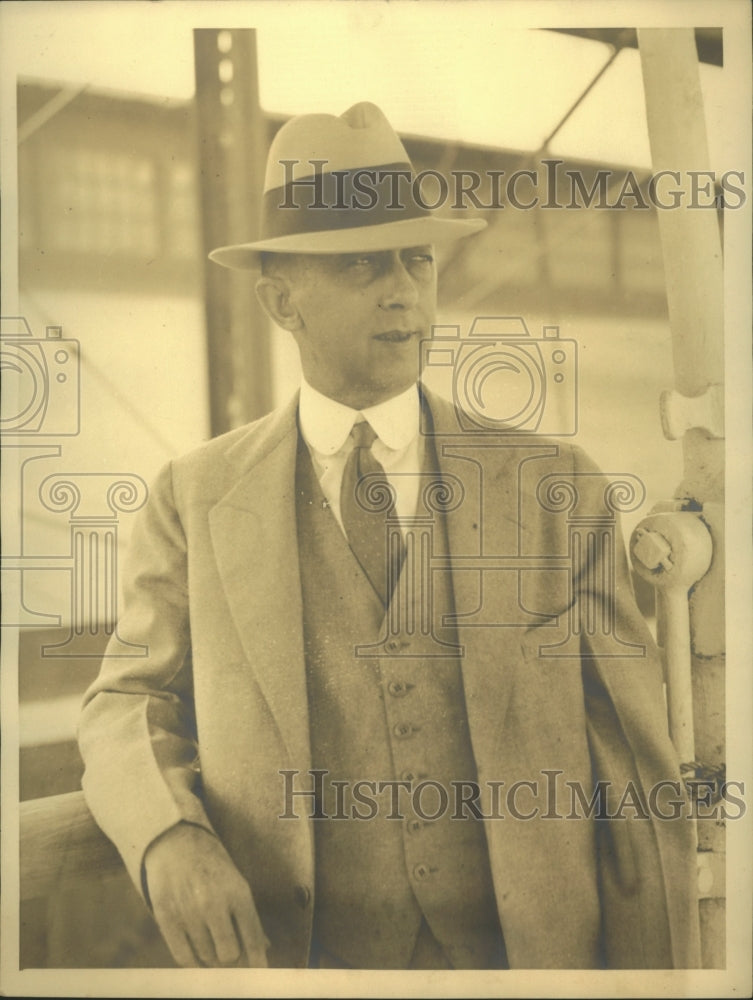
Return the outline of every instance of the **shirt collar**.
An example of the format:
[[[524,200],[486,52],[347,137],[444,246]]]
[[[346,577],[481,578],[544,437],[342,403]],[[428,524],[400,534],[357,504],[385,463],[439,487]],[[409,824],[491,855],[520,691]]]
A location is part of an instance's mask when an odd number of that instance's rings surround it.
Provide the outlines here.
[[[374,406],[358,411],[327,397],[311,386],[304,378],[301,385],[299,412],[301,431],[306,442],[320,454],[333,455],[343,447],[359,414],[369,422],[381,441],[391,450],[399,450],[407,447],[419,433],[420,406],[417,385],[413,385],[401,394]]]

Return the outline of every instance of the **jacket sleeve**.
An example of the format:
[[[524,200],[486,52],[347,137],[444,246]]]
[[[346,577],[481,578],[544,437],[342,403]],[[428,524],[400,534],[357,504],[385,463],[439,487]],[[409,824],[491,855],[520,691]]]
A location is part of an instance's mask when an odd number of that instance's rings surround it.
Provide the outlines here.
[[[118,849],[137,888],[143,893],[142,864],[147,847],[161,834],[181,820],[197,824],[214,833],[200,799],[200,781],[193,698],[187,582],[187,544],[173,497],[171,464],[159,473],[134,528],[123,584],[123,612],[105,654],[99,676],[85,694],[78,734],[85,770],[82,785],[88,805],[98,824]]]
[[[583,685],[589,744],[596,781],[605,781],[608,818],[596,822],[607,965],[611,968],[694,967],[700,964],[694,828],[676,754],[669,737],[660,657],[650,632],[636,604],[618,514],[602,507],[608,480],[582,451],[575,449],[575,484],[583,483],[588,506],[609,530],[611,516],[611,544],[603,549],[583,547],[580,564],[575,567],[574,596],[580,608]],[[682,808],[666,809],[671,796]]]

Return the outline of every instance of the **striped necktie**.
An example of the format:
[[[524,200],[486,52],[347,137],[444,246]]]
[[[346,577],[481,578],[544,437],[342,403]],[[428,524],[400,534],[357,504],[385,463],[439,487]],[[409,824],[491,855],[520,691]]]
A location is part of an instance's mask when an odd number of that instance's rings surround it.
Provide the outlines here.
[[[391,595],[392,587],[388,585],[387,537],[387,518],[394,510],[395,497],[382,466],[373,455],[372,446],[378,436],[367,421],[354,423],[351,433],[353,447],[345,465],[341,487],[341,516],[350,547],[385,607]]]

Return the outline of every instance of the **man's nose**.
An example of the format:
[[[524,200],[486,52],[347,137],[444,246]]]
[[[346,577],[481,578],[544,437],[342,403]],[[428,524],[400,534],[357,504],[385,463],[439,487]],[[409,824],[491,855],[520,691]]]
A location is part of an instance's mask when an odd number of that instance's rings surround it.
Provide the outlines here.
[[[399,253],[395,253],[392,257],[388,268],[383,277],[383,290],[380,303],[381,307],[386,309],[411,308],[417,304],[419,297],[419,292],[416,281],[407,268]]]

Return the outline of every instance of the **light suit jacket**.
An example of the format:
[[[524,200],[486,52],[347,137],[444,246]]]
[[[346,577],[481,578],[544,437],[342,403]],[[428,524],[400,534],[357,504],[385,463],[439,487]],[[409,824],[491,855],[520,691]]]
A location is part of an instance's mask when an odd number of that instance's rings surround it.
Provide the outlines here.
[[[474,557],[452,569],[456,611],[477,627],[460,628],[461,664],[471,739],[480,781],[543,783],[546,771],[564,795],[554,810],[533,793],[516,801],[534,818],[487,820],[486,827],[495,892],[510,964],[513,968],[656,967],[692,967],[699,963],[693,832],[689,819],[623,818],[609,821],[566,817],[572,811],[569,780],[589,791],[595,778],[614,783],[617,798],[631,781],[644,797],[659,781],[680,780],[667,730],[660,665],[632,596],[622,544],[616,546],[615,564],[602,571],[588,555],[573,554],[566,513],[552,511],[559,497],[535,492],[542,479],[563,476],[576,484],[586,511],[605,484],[581,450],[537,438],[506,439],[502,448],[486,437],[475,450],[459,430],[453,406],[429,394],[441,473],[462,482],[464,500],[446,519],[451,556]],[[215,831],[248,881],[271,947],[270,964],[283,967],[306,966],[314,903],[313,824],[306,818],[284,819],[282,769],[308,771],[310,755],[294,486],[297,398],[287,407],[208,443],[162,470],[134,531],[124,586],[124,610],[98,679],[87,693],[78,736],[86,767],[83,786],[92,813],[114,842],[140,891],[144,852],[155,838],[182,819]],[[612,623],[612,638],[597,628],[582,637],[585,659],[545,655],[568,634],[568,609],[582,588],[602,598],[614,577],[614,596],[601,606]],[[559,556],[556,568],[512,574],[480,571],[496,553]],[[614,633],[626,644],[627,656],[615,655]],[[123,641],[147,647],[140,657]],[[568,554],[575,572],[561,571]]]

